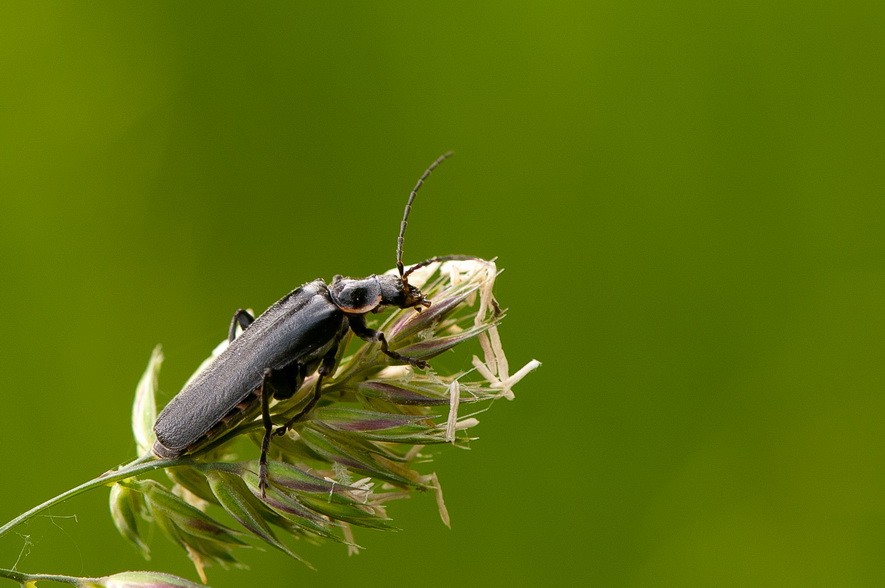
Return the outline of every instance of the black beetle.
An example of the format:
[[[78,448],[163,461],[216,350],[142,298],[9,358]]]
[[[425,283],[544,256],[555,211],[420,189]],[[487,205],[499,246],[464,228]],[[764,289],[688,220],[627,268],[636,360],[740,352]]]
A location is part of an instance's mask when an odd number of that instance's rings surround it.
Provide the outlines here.
[[[402,246],[408,218],[415,195],[431,172],[453,152],[448,152],[437,159],[422,175],[409,196],[401,223],[396,249],[398,276],[385,275],[356,279],[335,276],[330,286],[319,279],[301,286],[288,294],[256,318],[241,309],[234,314],[229,331],[229,346],[175,396],[160,413],[153,427],[157,438],[152,452],[160,458],[175,458],[199,450],[211,437],[229,428],[251,407],[260,400],[264,432],[260,460],[260,487],[263,494],[267,483],[267,454],[272,436],[283,434],[312,409],[320,398],[322,379],[334,371],[341,341],[350,329],[363,340],[381,342],[381,351],[393,359],[420,368],[426,368],[425,360],[404,356],[389,349],[383,333],[369,328],[364,315],[389,307],[421,309],[430,305],[419,290],[408,283],[408,277],[414,270],[436,261],[474,258],[466,256],[447,256],[428,259],[405,270],[402,261]],[[270,395],[279,400],[288,399],[299,389],[305,378],[314,373],[318,374],[312,397],[298,414],[274,431],[269,412]],[[244,330],[239,337],[235,337],[237,324]]]

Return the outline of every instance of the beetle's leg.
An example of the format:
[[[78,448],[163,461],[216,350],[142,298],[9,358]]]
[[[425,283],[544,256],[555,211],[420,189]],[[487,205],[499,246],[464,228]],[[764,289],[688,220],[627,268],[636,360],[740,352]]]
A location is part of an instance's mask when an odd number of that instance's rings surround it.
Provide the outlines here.
[[[262,497],[266,497],[266,491],[268,475],[267,456],[269,448],[273,427],[269,411],[269,405],[271,393],[271,386],[270,381],[273,376],[273,370],[270,368],[266,368],[263,374],[261,388],[261,404],[262,420],[264,431],[259,462],[259,487]]]
[[[334,369],[337,352],[337,346],[326,355],[317,371],[318,376],[311,399],[301,411],[290,419],[283,425],[277,428],[274,432],[275,435],[283,435],[297,422],[306,417],[315,406],[320,398],[321,394],[321,387],[324,376],[331,374]]]
[[[271,397],[284,398],[292,395],[288,391],[291,387],[299,385],[297,377],[299,367],[297,363],[292,366],[278,370],[266,367],[263,373],[260,389],[262,422],[264,430],[264,435],[262,440],[259,464],[259,488],[263,498],[266,491],[268,476],[267,456],[269,451],[271,438],[273,434],[273,424],[271,419],[269,406]],[[292,369],[296,370],[294,376]]]
[[[415,367],[422,369],[427,368],[427,362],[420,359],[405,356],[389,349],[388,344],[383,332],[371,329],[366,324],[363,315],[348,315],[349,325],[351,329],[356,335],[365,340],[371,342],[380,342],[382,352],[393,359],[407,363]]]
[[[410,274],[416,270],[435,262],[456,261],[476,260],[480,259],[474,256],[462,255],[448,255],[444,256],[441,256],[428,259],[413,265],[403,273],[403,278],[407,279]]]
[[[229,329],[228,341],[231,342],[236,338],[236,327],[238,323],[242,330],[244,330],[250,326],[255,319],[248,311],[242,309],[238,309],[233,316]]]

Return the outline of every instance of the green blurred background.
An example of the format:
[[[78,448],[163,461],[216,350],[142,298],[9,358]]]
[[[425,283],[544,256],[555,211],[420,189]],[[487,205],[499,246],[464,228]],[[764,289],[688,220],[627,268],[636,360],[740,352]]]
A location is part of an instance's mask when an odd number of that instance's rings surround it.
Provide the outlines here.
[[[885,584],[885,305],[885,127],[885,6],[880,2],[554,2],[336,3],[321,7],[284,2],[6,3],[0,11],[0,306],[3,310],[0,517],[4,520],[133,456],[128,416],[134,387],[156,342],[167,352],[160,384],[167,399],[225,333],[232,311],[244,305],[260,310],[302,282],[339,273],[360,276],[392,267],[396,232],[405,196],[427,164],[449,148],[459,154],[436,172],[416,204],[406,246],[407,262],[454,252],[500,258],[499,298],[510,311],[501,333],[513,365],[537,358],[545,365],[517,387],[517,399],[484,414],[472,452],[446,451],[433,464],[443,483],[454,529],[444,528],[428,495],[390,507],[401,533],[356,532],[365,552],[349,559],[341,546],[301,547],[316,573],[276,552],[248,551],[249,571],[209,569],[210,583],[219,587],[256,585],[591,586],[880,586]],[[189,561],[156,532],[154,560],[146,563],[116,534],[106,509],[106,491],[74,499],[45,517],[0,540],[0,567],[88,576],[149,567],[196,578]]]

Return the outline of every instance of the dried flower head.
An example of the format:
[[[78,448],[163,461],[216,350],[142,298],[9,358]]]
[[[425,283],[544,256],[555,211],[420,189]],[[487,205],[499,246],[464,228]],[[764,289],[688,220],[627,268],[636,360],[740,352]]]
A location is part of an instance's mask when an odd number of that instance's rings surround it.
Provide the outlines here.
[[[423,371],[395,364],[376,345],[356,339],[345,345],[336,372],[324,380],[321,399],[314,409],[283,437],[275,437],[270,449],[269,484],[263,496],[259,486],[257,448],[246,449],[247,461],[238,461],[244,450],[235,441],[245,437],[260,445],[262,426],[257,405],[239,423],[210,440],[199,452],[166,464],[170,487],[154,481],[125,480],[112,488],[111,508],[116,526],[145,556],[149,553],[141,531],[145,520],[151,520],[173,541],[183,546],[205,582],[204,565],[236,565],[235,548],[249,545],[243,539],[251,535],[297,559],[301,559],[279,536],[315,541],[330,540],[345,544],[355,553],[352,526],[392,530],[385,506],[391,500],[406,497],[413,491],[435,491],[443,522],[450,524],[436,474],[419,472],[419,466],[428,460],[428,447],[449,444],[465,447],[471,440],[469,430],[478,424],[476,415],[487,406],[462,415],[465,406],[513,397],[512,387],[541,363],[533,360],[511,375],[497,329],[504,313],[492,294],[498,271],[494,262],[476,259],[433,263],[414,272],[408,280],[434,302],[423,313],[410,309],[395,311],[375,327],[385,333],[391,348],[409,357],[429,359],[476,339],[478,353],[451,370],[441,357]],[[162,355],[157,348],[138,387],[133,412],[133,429],[138,451],[147,457],[154,440],[155,394]],[[271,404],[271,420],[281,424],[300,412],[312,395],[316,376],[308,378],[292,398]],[[219,506],[244,529],[238,531],[211,518],[206,512],[209,505]],[[212,353],[215,357],[228,345],[225,341]]]

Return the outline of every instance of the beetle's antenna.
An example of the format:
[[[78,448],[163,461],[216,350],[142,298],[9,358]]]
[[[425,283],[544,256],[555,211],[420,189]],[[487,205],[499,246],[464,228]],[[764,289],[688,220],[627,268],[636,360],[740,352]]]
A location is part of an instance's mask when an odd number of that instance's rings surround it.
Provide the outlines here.
[[[411,211],[411,207],[417,193],[427,178],[440,163],[455,153],[450,150],[441,156],[428,167],[419,179],[410,194],[405,208],[403,218],[401,222],[400,231],[397,239],[396,258],[396,265],[400,276],[405,282],[407,275],[404,271],[404,267],[402,259],[404,235],[406,230],[408,217]]]
[[[474,260],[479,259],[478,257],[466,255],[448,255],[446,256],[436,257],[418,263],[410,267],[403,275],[402,279],[406,282],[409,275],[416,270],[435,262],[440,262],[456,260],[460,261],[469,260]]]

